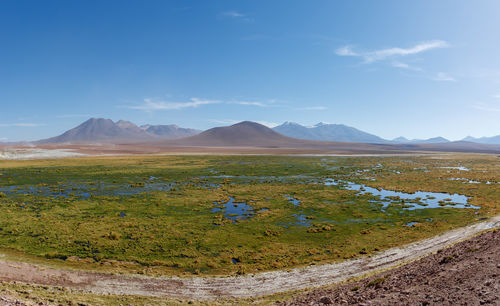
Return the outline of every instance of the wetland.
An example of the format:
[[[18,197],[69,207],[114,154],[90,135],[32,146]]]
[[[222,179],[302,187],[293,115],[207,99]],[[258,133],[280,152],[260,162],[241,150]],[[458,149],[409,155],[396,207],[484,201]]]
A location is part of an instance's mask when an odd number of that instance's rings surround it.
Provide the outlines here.
[[[498,214],[500,201],[500,170],[500,161],[496,156],[480,155],[448,155],[369,157],[339,157],[239,156],[142,156],[88,157],[54,160],[0,161],[0,251],[7,256],[72,268],[152,275],[229,275],[284,269],[315,264],[339,262],[419,240]],[[478,183],[464,184],[464,179]]]

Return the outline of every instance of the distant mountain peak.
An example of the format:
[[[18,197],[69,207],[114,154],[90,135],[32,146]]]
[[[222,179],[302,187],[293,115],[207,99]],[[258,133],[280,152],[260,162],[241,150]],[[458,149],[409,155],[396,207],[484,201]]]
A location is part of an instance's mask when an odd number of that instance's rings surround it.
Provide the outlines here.
[[[392,142],[398,143],[402,143],[421,144],[442,143],[446,143],[450,141],[449,140],[440,136],[427,139],[408,139],[402,136],[401,136],[392,140]]]
[[[439,136],[437,137],[435,137],[427,139],[429,141],[434,141],[449,142],[449,140],[443,137]]]
[[[409,142],[410,140],[405,137],[401,136],[396,138],[395,138],[391,141],[396,142]]]
[[[127,126],[131,126],[129,125],[136,126],[135,124],[129,121],[124,120],[120,120],[115,123],[120,126],[120,125]]]
[[[382,143],[387,143],[387,141],[379,137],[342,124],[332,124],[321,122],[311,127],[303,126],[299,124],[291,124],[285,121],[285,123],[272,129],[278,132],[289,137],[310,140],[346,142]]]
[[[205,131],[199,134],[179,141],[179,143],[191,145],[226,146],[272,146],[285,143],[294,143],[300,140],[287,137],[259,123],[250,121],[243,121],[230,126],[220,127],[216,127]]]
[[[282,125],[285,126],[296,126],[300,125],[300,124],[293,122],[289,121],[285,121]]]
[[[312,127],[318,127],[331,125],[331,124],[323,122],[320,122],[316,124]]]
[[[120,120],[116,122],[116,125],[121,128],[126,129],[130,129],[139,130],[140,128],[135,124],[129,121],[121,120]]]
[[[471,142],[486,144],[500,144],[500,135],[496,135],[498,136],[484,137],[477,138],[470,136],[465,137],[462,141],[466,141]]]

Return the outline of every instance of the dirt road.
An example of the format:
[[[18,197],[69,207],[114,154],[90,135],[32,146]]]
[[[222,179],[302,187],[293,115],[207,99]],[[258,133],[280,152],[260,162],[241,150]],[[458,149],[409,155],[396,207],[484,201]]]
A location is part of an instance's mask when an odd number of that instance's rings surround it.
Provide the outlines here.
[[[488,220],[448,232],[438,236],[401,247],[390,249],[373,256],[347,261],[341,263],[312,266],[285,271],[266,272],[241,276],[221,277],[203,277],[183,278],[175,277],[153,278],[149,277],[117,275],[79,271],[73,271],[50,268],[31,264],[0,260],[0,281],[18,281],[44,285],[63,286],[75,289],[80,289],[99,294],[129,294],[151,296],[168,296],[177,298],[203,300],[219,298],[236,298],[255,297],[288,291],[332,284],[358,276],[384,269],[419,258],[471,237],[485,230],[500,226],[500,215]]]

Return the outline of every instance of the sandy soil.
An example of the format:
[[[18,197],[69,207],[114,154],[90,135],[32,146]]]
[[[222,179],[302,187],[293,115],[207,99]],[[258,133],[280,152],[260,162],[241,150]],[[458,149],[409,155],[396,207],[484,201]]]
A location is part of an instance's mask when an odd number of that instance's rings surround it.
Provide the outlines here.
[[[281,305],[322,305],[326,304],[345,305],[481,305],[485,304],[494,305],[500,305],[500,231],[496,230],[487,232],[471,239],[457,244],[436,254],[430,255],[419,260],[395,269],[371,277],[360,281],[343,284],[328,288],[317,289],[297,297],[292,301],[281,303]]]
[[[341,263],[312,266],[285,271],[266,272],[241,276],[219,277],[199,277],[187,278],[171,277],[157,278],[106,274],[82,271],[74,271],[51,268],[32,264],[0,260],[0,281],[18,281],[43,285],[62,286],[74,289],[79,289],[100,294],[129,294],[149,296],[166,296],[178,298],[202,300],[221,298],[234,298],[257,297],[282,292],[328,285],[343,281],[414,260],[471,237],[482,231],[500,226],[500,216],[463,228],[458,229],[402,247],[390,249],[373,256],[347,261]]]
[[[363,145],[353,146],[348,145],[336,147],[314,147],[310,148],[306,147],[277,147],[239,146],[230,147],[200,146],[175,146],[156,143],[129,143],[115,144],[83,143],[81,144],[41,144],[34,146],[21,145],[3,146],[0,145],[0,159],[35,159],[58,158],[85,156],[107,156],[130,155],[283,155],[306,156],[343,156],[347,155],[366,156],[389,156],[412,155],[435,154],[437,152],[429,152],[406,150],[386,150],[383,148],[373,148],[368,145],[365,148]]]
[[[0,147],[0,160],[17,160],[40,159],[52,159],[73,157],[84,156],[84,154],[76,152],[70,149],[53,149],[31,148],[7,148],[1,149]]]

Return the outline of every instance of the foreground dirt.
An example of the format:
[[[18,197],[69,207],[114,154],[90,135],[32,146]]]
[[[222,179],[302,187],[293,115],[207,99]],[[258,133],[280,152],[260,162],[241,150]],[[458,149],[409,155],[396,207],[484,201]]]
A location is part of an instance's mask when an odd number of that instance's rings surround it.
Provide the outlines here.
[[[280,305],[321,305],[325,304],[348,305],[446,305],[478,305],[483,304],[500,305],[500,230],[493,230],[429,256],[423,258],[417,261],[363,280],[327,288],[318,289],[297,297],[292,301],[283,303]]]
[[[392,267],[392,266],[414,260],[473,236],[488,229],[500,226],[500,215],[489,220],[445,233],[441,235],[405,246],[387,250],[371,257],[365,257],[340,263],[305,267],[284,271],[275,271],[241,276],[219,277],[194,277],[190,278],[170,277],[159,278],[108,274],[84,271],[75,271],[52,268],[33,264],[16,262],[5,260],[0,260],[0,281],[12,282],[19,281],[24,283],[63,287],[98,294],[133,295],[144,296],[162,296],[185,299],[204,300],[211,300],[221,298],[246,298],[270,295],[283,292],[329,285]]]

